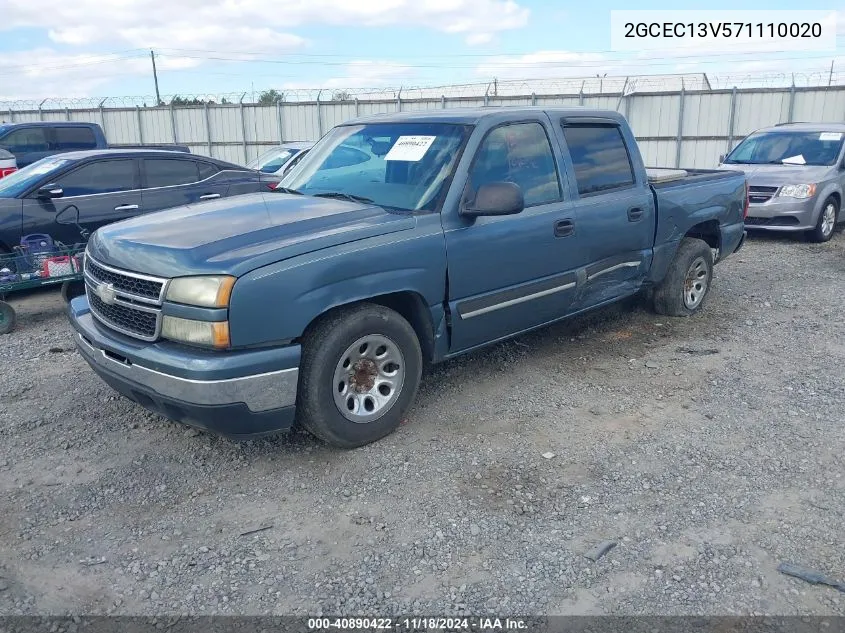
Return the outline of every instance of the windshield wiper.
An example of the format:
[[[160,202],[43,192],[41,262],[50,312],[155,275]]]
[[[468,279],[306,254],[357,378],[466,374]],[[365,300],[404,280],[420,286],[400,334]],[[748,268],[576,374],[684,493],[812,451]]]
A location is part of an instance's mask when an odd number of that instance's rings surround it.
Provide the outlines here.
[[[292,194],[297,195],[304,195],[299,191],[294,189],[283,187],[277,187],[272,189],[272,191],[276,191],[282,193]]]
[[[374,201],[369,198],[352,194],[340,192],[326,192],[322,193],[310,194],[314,197],[320,197],[329,198],[342,199],[354,202],[373,203]]]

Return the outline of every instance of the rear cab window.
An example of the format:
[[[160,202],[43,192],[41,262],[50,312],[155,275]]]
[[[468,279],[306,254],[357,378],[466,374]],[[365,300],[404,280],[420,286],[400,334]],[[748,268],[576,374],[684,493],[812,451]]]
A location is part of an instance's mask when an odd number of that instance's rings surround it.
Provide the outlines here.
[[[581,123],[562,123],[564,136],[572,162],[579,196],[586,196],[631,188],[635,185],[634,171],[625,141],[619,126],[613,124]]]
[[[98,147],[96,138],[94,132],[90,127],[78,126],[68,126],[66,127],[57,127],[53,128],[54,142],[54,148],[61,151],[65,151],[95,149]]]

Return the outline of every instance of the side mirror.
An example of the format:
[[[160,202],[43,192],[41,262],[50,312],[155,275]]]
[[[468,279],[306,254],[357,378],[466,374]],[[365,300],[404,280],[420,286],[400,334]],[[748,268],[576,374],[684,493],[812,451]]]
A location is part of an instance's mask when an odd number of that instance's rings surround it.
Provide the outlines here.
[[[525,206],[523,192],[518,185],[508,182],[496,182],[484,184],[480,186],[473,201],[461,210],[460,214],[467,217],[512,215],[522,212]]]
[[[719,164],[725,163],[724,162],[726,156],[725,154],[721,154],[719,157]]]
[[[63,197],[63,190],[60,186],[51,183],[43,186],[38,189],[35,196],[39,199],[51,199]]]

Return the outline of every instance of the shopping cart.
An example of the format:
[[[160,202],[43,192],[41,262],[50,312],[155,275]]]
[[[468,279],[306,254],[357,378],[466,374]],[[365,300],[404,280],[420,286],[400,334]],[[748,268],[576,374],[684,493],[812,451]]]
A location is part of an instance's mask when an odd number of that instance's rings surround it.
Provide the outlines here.
[[[23,237],[20,244],[15,247],[12,253],[0,254],[0,334],[10,333],[16,325],[16,314],[12,306],[3,301],[9,293],[50,285],[62,284],[62,297],[67,301],[74,297],[84,293],[83,265],[85,242],[68,245],[55,241],[48,234],[31,234]],[[83,237],[88,238],[83,230]]]

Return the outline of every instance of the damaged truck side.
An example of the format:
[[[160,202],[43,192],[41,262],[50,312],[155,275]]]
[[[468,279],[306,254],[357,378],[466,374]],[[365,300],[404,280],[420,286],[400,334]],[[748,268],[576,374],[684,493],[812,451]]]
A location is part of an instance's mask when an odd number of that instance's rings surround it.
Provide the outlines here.
[[[168,418],[234,438],[288,430],[295,422],[334,446],[350,448],[373,442],[395,430],[414,402],[423,367],[650,289],[659,314],[689,316],[701,308],[712,285],[714,264],[742,247],[747,203],[746,179],[741,172],[647,170],[627,121],[616,112],[573,108],[489,108],[398,113],[354,120],[332,129],[274,191],[189,205],[109,225],[92,234],[85,257],[86,295],[71,301],[69,315],[82,356],[108,384],[135,402]]]

